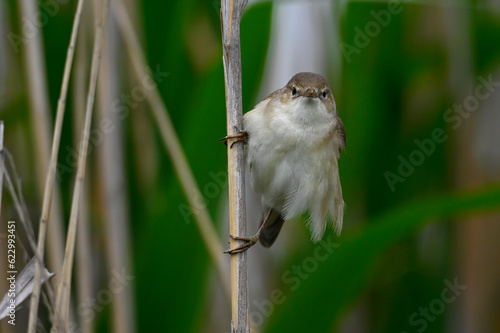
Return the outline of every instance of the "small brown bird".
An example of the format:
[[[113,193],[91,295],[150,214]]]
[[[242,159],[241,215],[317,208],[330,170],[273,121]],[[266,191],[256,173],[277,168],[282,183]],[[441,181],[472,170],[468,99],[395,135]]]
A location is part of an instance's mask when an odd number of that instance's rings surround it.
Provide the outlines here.
[[[250,111],[245,114],[243,119],[244,131],[238,135],[226,137],[226,140],[236,139],[240,141],[244,138],[247,143],[245,153],[247,166],[250,174],[250,181],[253,191],[260,195],[264,210],[264,218],[257,234],[251,238],[230,236],[246,243],[225,252],[233,254],[245,251],[259,240],[263,246],[270,247],[276,239],[285,221],[293,218],[305,212],[309,212],[308,226],[311,232],[311,239],[316,242],[322,239],[328,220],[338,235],[342,228],[344,205],[339,175],[338,160],[346,142],[345,128],[337,112],[335,100],[327,81],[318,74],[303,72],[293,76],[286,86],[274,92]]]

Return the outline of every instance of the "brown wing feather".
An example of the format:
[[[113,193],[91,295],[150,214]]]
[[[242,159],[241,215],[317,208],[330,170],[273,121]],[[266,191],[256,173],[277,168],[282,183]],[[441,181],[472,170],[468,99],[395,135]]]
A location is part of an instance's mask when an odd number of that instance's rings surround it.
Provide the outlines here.
[[[285,221],[284,220],[280,213],[275,211],[271,209],[271,210],[267,215],[266,220],[263,220],[262,224],[265,223],[266,224],[259,238],[260,243],[265,247],[270,247],[276,240]]]

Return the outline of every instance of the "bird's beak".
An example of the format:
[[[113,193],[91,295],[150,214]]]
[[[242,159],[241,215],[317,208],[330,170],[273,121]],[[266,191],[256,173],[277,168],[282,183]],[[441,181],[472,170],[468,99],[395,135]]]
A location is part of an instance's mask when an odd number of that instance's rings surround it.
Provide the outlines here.
[[[318,97],[318,94],[316,90],[311,88],[308,88],[302,95],[303,97],[316,98]]]

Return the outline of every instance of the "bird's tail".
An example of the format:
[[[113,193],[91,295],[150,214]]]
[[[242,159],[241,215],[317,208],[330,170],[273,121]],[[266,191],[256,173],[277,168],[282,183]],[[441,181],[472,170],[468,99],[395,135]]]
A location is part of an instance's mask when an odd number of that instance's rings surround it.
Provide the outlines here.
[[[270,210],[263,220],[261,224],[265,224],[265,225],[260,235],[259,240],[261,244],[265,247],[271,247],[277,238],[283,225],[285,220],[283,218],[280,213],[270,209]]]

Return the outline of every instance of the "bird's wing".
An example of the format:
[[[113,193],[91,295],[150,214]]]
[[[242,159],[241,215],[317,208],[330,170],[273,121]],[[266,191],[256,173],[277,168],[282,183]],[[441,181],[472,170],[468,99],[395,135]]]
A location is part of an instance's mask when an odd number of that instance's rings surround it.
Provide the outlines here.
[[[283,218],[280,213],[271,209],[265,216],[265,220],[263,220],[261,225],[266,224],[262,231],[262,232],[259,238],[260,243],[265,247],[270,247],[276,240],[283,225],[285,220]]]

